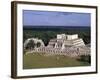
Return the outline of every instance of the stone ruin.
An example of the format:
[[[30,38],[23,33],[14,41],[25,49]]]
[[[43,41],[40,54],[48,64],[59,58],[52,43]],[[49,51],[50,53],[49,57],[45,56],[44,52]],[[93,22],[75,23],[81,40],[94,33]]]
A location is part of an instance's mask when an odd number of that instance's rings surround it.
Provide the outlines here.
[[[84,41],[83,40],[83,39],[78,37],[78,34],[69,35],[63,34],[57,34],[57,37],[55,39],[51,39],[48,44],[49,45],[45,46],[43,41],[41,39],[35,38],[30,38],[26,40],[24,44],[24,48],[25,48],[29,41],[32,40],[36,43],[39,42],[41,43],[40,47],[36,47],[32,50],[27,53],[44,53],[47,55],[45,56],[50,55],[63,55],[73,57],[83,55],[90,55],[90,47],[85,45]]]

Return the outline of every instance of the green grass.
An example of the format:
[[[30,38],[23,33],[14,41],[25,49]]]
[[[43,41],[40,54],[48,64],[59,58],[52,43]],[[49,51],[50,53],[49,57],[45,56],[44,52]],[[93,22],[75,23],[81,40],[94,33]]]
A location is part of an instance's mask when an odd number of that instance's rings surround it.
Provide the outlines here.
[[[23,69],[27,69],[40,68],[46,68],[61,67],[68,67],[83,66],[89,66],[90,64],[86,62],[82,62],[77,60],[74,58],[69,57],[65,56],[57,55],[51,56],[47,56],[36,54],[26,54],[28,55],[24,55],[23,60]]]

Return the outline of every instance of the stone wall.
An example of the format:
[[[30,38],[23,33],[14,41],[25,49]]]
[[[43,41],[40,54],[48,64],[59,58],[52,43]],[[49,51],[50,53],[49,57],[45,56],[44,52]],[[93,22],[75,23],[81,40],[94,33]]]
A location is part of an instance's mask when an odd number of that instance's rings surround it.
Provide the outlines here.
[[[39,54],[44,53],[46,55],[63,55],[67,56],[74,57],[82,55],[90,55],[90,48],[88,47],[72,47],[64,49],[58,48],[51,48],[43,47],[39,47],[41,48],[37,48],[30,52],[33,53],[41,53]]]

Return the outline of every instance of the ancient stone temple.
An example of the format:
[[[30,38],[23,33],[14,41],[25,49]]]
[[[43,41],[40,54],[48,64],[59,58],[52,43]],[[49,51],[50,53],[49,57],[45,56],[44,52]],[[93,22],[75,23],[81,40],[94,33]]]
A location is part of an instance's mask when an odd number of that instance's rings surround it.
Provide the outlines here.
[[[78,34],[70,35],[61,34],[57,34],[57,38],[55,39],[51,39],[48,45],[48,47],[56,48],[60,48],[63,49],[67,47],[78,46],[85,46],[84,42],[82,38],[78,38]]]
[[[85,55],[90,55],[90,47],[87,47],[84,42],[83,39],[78,37],[78,34],[69,35],[63,34],[57,34],[56,38],[50,40],[47,46],[45,46],[43,41],[41,39],[35,38],[30,38],[26,40],[24,44],[24,49],[26,47],[30,40],[32,40],[36,43],[40,42],[41,46],[40,44],[40,47],[36,47],[30,52],[28,53],[35,53],[33,52],[38,53],[46,53],[48,55],[65,55],[70,56],[74,57],[72,56]]]

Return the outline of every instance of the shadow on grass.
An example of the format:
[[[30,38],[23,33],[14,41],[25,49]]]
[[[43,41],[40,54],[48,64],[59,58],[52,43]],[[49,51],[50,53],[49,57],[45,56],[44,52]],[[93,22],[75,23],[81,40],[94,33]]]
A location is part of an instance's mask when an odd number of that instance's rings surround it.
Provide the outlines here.
[[[82,55],[76,60],[86,63],[91,64],[91,56],[89,55]]]

